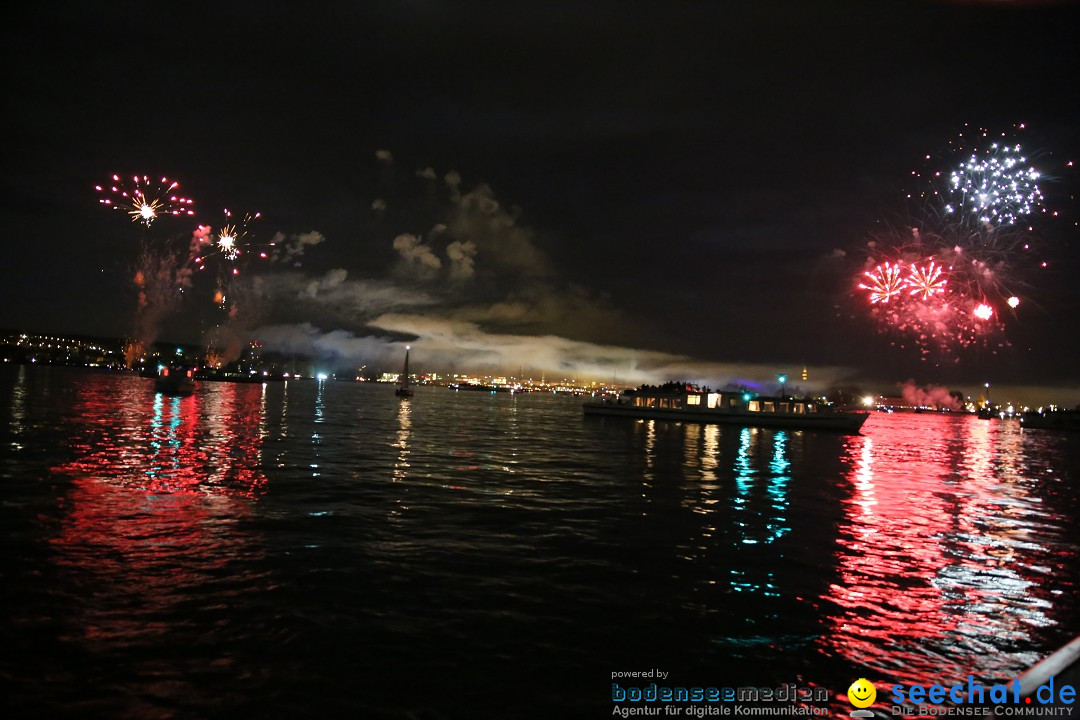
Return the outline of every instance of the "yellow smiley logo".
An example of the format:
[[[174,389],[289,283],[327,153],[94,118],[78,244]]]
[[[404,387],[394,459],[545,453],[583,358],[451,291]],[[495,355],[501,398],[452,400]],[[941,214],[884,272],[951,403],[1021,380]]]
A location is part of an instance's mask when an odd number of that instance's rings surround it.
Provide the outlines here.
[[[847,696],[851,704],[857,708],[865,708],[873,704],[876,698],[876,690],[873,684],[865,678],[860,678],[850,685]]]

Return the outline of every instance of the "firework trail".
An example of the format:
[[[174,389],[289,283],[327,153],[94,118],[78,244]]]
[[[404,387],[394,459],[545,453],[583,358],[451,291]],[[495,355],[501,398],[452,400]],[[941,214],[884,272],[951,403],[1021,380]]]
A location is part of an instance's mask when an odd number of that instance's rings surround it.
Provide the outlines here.
[[[185,253],[181,250],[161,249],[144,244],[134,269],[133,280],[138,296],[134,334],[125,347],[125,358],[129,368],[157,338],[163,322],[178,311],[182,303],[184,290],[191,287],[191,269],[187,266]]]
[[[208,366],[219,368],[223,365],[239,359],[244,348],[250,340],[251,331],[262,319],[262,309],[265,305],[265,289],[260,278],[250,275],[246,275],[231,281],[228,296],[228,310],[224,319],[205,333],[203,339],[207,348],[206,359]],[[222,294],[220,300],[215,296],[215,303],[222,309],[226,308],[226,298],[223,291],[219,290]]]
[[[219,316],[212,328],[203,335],[207,347],[206,361],[209,366],[218,367],[238,359],[249,334],[250,323],[258,303],[252,296],[257,295],[258,279],[241,277],[241,268],[250,260],[269,260],[276,241],[257,243],[252,228],[253,223],[262,217],[260,213],[246,213],[241,217],[234,217],[233,213],[226,208],[223,223],[217,230],[207,224],[198,226],[192,236],[189,247],[189,255],[193,266],[198,272],[216,266],[216,284],[211,298]]]
[[[164,177],[157,181],[146,175],[133,175],[130,179],[114,174],[109,184],[95,186],[96,191],[100,194],[99,203],[111,208],[125,212],[130,216],[133,222],[143,222],[148,229],[158,217],[166,214],[194,216],[193,200],[181,196],[173,192],[179,187],[179,183]]]

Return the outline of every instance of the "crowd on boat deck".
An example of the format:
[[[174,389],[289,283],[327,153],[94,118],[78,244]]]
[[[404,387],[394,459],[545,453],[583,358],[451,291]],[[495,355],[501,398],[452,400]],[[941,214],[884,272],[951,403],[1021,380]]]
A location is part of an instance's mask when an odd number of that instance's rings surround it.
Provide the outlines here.
[[[661,385],[651,385],[643,384],[636,390],[639,392],[645,392],[665,394],[680,394],[684,392],[705,393],[709,393],[713,392],[711,388],[707,387],[700,387],[697,385],[679,381],[670,381]]]

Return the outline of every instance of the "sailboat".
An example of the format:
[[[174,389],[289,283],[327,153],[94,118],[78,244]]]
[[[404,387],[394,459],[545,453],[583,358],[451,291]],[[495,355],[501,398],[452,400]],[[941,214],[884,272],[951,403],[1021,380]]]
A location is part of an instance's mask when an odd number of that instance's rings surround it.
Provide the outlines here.
[[[413,396],[413,391],[410,384],[409,369],[409,346],[406,346],[406,353],[403,370],[400,379],[399,386],[395,391],[395,396],[402,398],[409,398]]]

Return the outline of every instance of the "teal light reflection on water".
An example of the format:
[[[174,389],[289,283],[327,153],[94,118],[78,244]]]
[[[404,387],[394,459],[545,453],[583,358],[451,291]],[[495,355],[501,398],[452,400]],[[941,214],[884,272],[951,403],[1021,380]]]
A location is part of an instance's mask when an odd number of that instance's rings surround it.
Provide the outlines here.
[[[739,433],[739,444],[732,466],[734,478],[734,495],[731,501],[731,507],[736,516],[734,522],[736,547],[744,547],[741,552],[752,553],[755,546],[771,546],[791,531],[787,519],[790,462],[788,458],[788,434],[784,431],[767,431],[754,428],[743,428]],[[766,597],[781,597],[781,592],[773,570],[765,563],[756,561],[748,557],[748,561],[729,569],[729,585],[733,591],[756,593]]]

